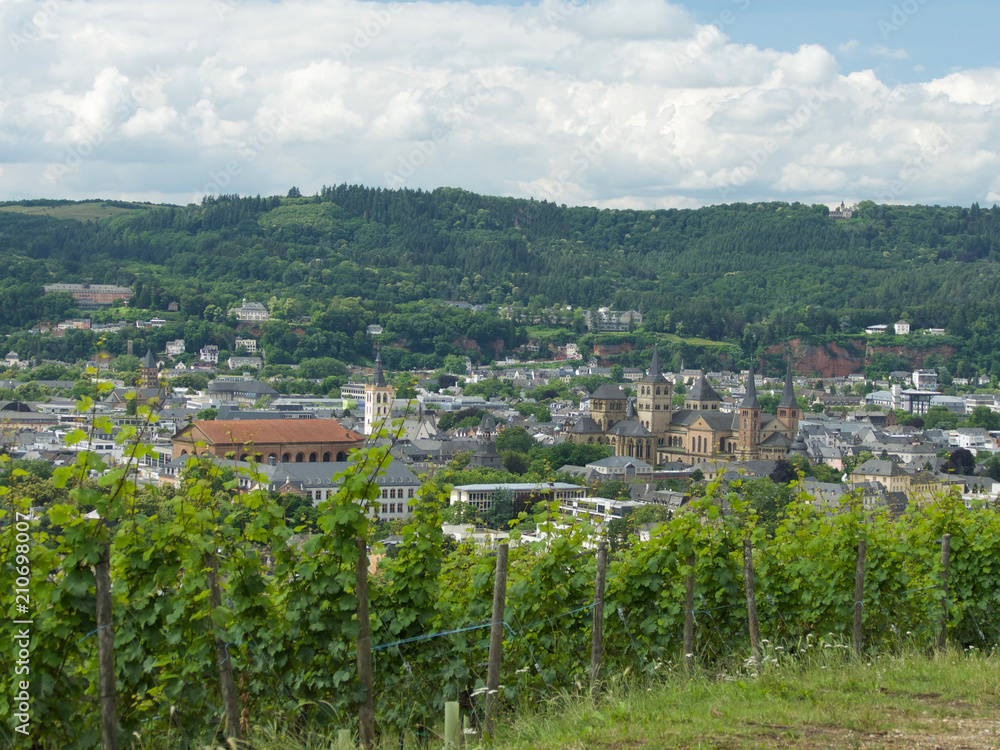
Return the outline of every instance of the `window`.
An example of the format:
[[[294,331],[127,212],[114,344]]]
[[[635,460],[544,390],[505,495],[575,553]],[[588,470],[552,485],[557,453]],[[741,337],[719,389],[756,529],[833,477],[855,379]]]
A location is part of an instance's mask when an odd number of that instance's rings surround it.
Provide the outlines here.
[[[286,462],[286,463],[290,461],[291,457],[289,453],[284,453],[282,456],[282,462]]]
[[[309,462],[316,462],[317,460],[317,453],[314,452],[309,454]]]
[[[304,454],[302,453],[297,453],[295,458],[295,462],[303,462],[304,460]]]

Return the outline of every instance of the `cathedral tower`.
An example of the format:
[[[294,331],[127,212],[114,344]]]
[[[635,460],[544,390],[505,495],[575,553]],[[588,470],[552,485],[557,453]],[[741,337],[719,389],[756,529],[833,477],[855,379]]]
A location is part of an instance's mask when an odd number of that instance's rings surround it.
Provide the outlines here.
[[[757,399],[754,369],[751,361],[745,397],[740,405],[739,416],[739,429],[737,449],[738,456],[742,459],[758,459],[758,447],[761,437],[761,408]]]
[[[671,419],[673,386],[662,373],[658,353],[658,348],[654,347],[649,373],[637,383],[637,418],[646,430],[658,436],[662,436],[670,425]]]
[[[792,375],[791,362],[789,361],[783,393],[777,409],[777,417],[787,428],[786,434],[789,438],[794,440],[798,432],[798,427],[802,413],[795,396],[792,381]]]

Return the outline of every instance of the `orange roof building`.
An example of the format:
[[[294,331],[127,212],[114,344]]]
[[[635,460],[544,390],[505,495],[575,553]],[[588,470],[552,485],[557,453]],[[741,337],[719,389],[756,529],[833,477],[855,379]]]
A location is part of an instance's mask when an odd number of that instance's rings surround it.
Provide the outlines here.
[[[363,436],[344,427],[332,419],[263,420],[219,420],[195,421],[178,431],[172,438],[172,458],[208,453],[220,458],[235,458],[239,460],[265,462],[273,460],[279,462],[328,462],[345,461],[352,450],[362,446]]]

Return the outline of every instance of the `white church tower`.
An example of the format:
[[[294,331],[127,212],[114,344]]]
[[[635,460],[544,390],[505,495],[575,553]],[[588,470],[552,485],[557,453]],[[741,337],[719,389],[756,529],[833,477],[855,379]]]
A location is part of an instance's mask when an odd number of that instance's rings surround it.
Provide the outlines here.
[[[390,416],[392,403],[395,395],[393,387],[387,384],[383,373],[380,352],[377,352],[375,363],[375,370],[372,383],[365,386],[365,423],[364,427],[365,435],[370,436],[385,423],[387,423]]]

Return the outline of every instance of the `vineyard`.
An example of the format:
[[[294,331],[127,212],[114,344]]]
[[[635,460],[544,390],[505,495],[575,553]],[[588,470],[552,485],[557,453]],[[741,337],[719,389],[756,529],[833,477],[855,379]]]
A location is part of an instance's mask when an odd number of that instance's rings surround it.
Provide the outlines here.
[[[358,650],[370,644],[375,733],[414,745],[440,720],[446,701],[458,701],[480,720],[486,679],[496,554],[467,545],[448,552],[439,521],[443,498],[424,490],[396,555],[383,557],[365,583],[359,573],[377,490],[374,478],[389,456],[386,446],[359,450],[338,495],[320,506],[320,534],[301,535],[266,493],[235,493],[236,482],[221,485],[217,466],[192,460],[166,518],[139,514],[130,469],[147,448],[136,440],[130,463],[101,474],[97,487],[85,479],[106,469],[92,452],[81,451],[76,465],[59,469],[55,481],[70,489],[71,502],[53,505],[37,518],[6,501],[0,549],[6,581],[29,592],[27,614],[12,595],[7,599],[2,670],[14,676],[18,658],[15,621],[30,621],[26,680],[30,685],[30,743],[44,748],[94,748],[102,743],[102,716],[111,710],[117,724],[109,729],[125,746],[137,736],[162,746],[192,747],[267,723],[286,726],[357,730],[359,709],[367,698],[358,671]],[[760,637],[793,654],[832,634],[850,642],[855,613],[860,612],[864,654],[888,653],[902,644],[933,647],[943,631],[948,642],[981,648],[1000,643],[1000,515],[993,509],[967,509],[955,495],[895,517],[871,513],[852,500],[831,511],[799,496],[772,534],[733,493],[710,485],[703,496],[643,540],[616,551],[609,560],[603,603],[603,679],[625,672],[651,675],[683,666],[686,616],[693,641],[690,659],[707,666],[750,653],[744,550],[749,541]],[[534,516],[544,542],[522,543],[512,534],[507,573],[499,710],[589,682],[597,558],[591,527],[564,524],[551,508]],[[18,702],[0,702],[4,746],[26,746],[18,732]],[[866,550],[862,597],[855,594],[860,541]],[[367,586],[368,622],[359,621],[359,589]],[[0,493],[6,496],[22,477],[7,471]],[[941,540],[950,534],[950,559],[943,563]],[[126,429],[118,440],[135,439]]]

